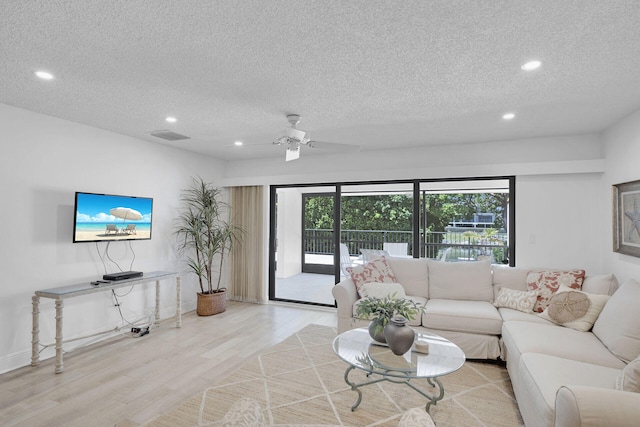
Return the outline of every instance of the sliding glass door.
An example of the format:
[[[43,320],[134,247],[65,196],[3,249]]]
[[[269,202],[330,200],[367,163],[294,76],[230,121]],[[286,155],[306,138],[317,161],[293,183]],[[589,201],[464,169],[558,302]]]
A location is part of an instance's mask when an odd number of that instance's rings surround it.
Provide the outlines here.
[[[334,306],[334,301],[331,290],[336,282],[335,251],[335,185],[307,187],[303,186],[281,187],[276,189],[272,188],[271,247],[270,280],[269,291],[270,299],[284,301],[319,305]]]
[[[364,263],[377,256],[386,255],[405,257],[411,257],[413,253],[413,182],[403,183],[367,184],[345,185],[341,187],[341,212],[340,219],[341,229],[340,234],[342,243],[348,248],[350,256],[356,257],[355,263]]]
[[[272,186],[271,191],[270,267],[269,297],[273,300],[332,306],[334,302],[331,291],[333,285],[348,275],[347,267],[364,264],[375,257],[383,255],[398,257],[424,257],[446,262],[489,260],[493,263],[515,264],[514,236],[515,224],[515,177],[492,177],[491,178],[419,180],[383,182],[339,183],[312,185]]]

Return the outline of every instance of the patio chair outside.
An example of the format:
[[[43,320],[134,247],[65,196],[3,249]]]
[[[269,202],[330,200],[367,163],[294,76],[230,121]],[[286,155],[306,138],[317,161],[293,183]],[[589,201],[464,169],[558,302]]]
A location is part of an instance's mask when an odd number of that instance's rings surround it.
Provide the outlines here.
[[[339,246],[340,250],[340,266],[341,272],[345,277],[349,277],[349,273],[345,269],[354,265],[351,259],[347,245],[341,243]]]
[[[383,242],[383,249],[388,252],[389,256],[395,256],[406,257],[408,254],[408,243],[395,243]]]

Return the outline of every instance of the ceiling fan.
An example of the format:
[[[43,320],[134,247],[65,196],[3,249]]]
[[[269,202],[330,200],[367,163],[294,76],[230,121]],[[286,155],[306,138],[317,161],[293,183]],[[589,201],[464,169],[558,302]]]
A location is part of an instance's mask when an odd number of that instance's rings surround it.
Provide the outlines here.
[[[301,116],[296,114],[287,114],[287,119],[291,125],[291,127],[285,130],[285,134],[276,139],[273,143],[275,145],[282,145],[286,146],[285,160],[290,161],[298,159],[300,156],[301,147],[306,146],[310,148],[330,148],[330,147],[346,149],[359,149],[359,147],[354,145],[346,144],[329,143],[311,140],[308,133],[297,128],[297,126],[301,119]]]

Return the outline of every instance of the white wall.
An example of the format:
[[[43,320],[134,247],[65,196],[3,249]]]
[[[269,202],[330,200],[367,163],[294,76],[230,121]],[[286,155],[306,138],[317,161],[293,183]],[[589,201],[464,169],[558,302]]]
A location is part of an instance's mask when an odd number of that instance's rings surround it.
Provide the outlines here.
[[[624,119],[607,131],[604,135],[604,151],[606,159],[606,171],[603,181],[603,195],[602,202],[606,211],[607,228],[603,230],[604,252],[604,258],[608,269],[615,272],[619,280],[623,282],[629,278],[640,280],[640,258],[613,252],[612,227],[612,185],[632,181],[640,180],[640,109]]]
[[[610,272],[604,264],[602,254],[603,245],[601,239],[603,229],[609,229],[602,200],[604,196],[601,191],[602,173],[535,175],[517,176],[516,181],[516,261],[518,266],[566,269],[585,269],[589,275]]]
[[[220,185],[224,166],[222,162],[163,145],[136,139],[0,104],[2,135],[0,143],[0,194],[2,194],[0,248],[1,271],[0,294],[0,372],[29,364],[31,344],[31,297],[35,290],[100,279],[104,271],[94,243],[72,243],[72,228],[75,191],[81,191],[154,197],[152,240],[131,242],[136,257],[132,269],[142,271],[164,270],[175,271],[181,268],[174,250],[172,228],[181,189],[188,185],[192,175],[199,175]],[[66,300],[64,328],[65,339],[119,325],[120,318],[108,292]],[[154,285],[150,284],[139,287],[121,300],[126,317],[133,318],[135,313],[143,313],[154,306]],[[41,341],[52,342],[55,334],[53,300],[41,299]],[[166,317],[175,313],[175,285],[170,281],[162,281],[162,316]],[[133,254],[124,241],[110,244],[110,255],[128,271]],[[195,277],[183,274],[183,309],[188,310],[195,308]],[[118,271],[114,264],[108,264],[108,272]],[[43,357],[50,357],[52,351],[43,352]]]

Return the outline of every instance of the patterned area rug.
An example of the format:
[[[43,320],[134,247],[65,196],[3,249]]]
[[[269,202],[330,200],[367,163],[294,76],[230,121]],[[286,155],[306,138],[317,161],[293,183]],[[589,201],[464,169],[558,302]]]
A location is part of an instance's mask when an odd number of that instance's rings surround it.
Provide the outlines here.
[[[387,426],[396,427],[403,412],[414,407],[425,407],[426,399],[405,385],[383,382],[361,388],[363,395],[362,403],[353,413],[350,409],[358,395],[343,381],[347,364],[334,355],[331,344],[336,335],[335,329],[323,326],[310,325],[246,363],[217,384],[188,400],[166,415],[161,415],[148,425],[154,427],[179,426],[214,426],[240,397],[249,397],[259,402],[268,421],[274,424],[323,424],[360,427]],[[430,412],[438,427],[455,426],[500,426],[517,427],[523,425],[505,367],[490,363],[467,362],[459,371],[439,378],[446,389],[444,399],[431,408]],[[352,372],[349,378],[361,381],[365,379],[364,372],[358,377]],[[418,383],[428,392],[433,390],[425,380]]]

